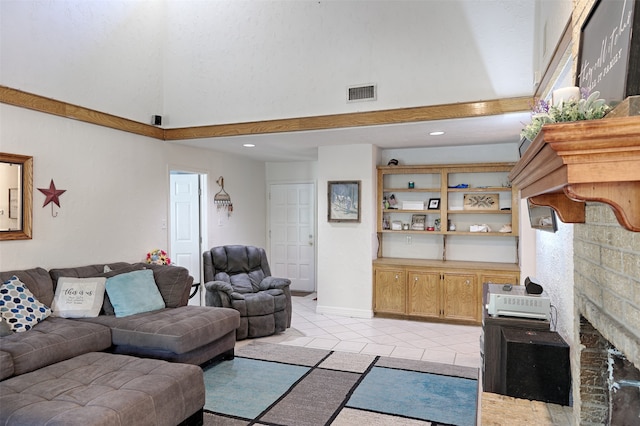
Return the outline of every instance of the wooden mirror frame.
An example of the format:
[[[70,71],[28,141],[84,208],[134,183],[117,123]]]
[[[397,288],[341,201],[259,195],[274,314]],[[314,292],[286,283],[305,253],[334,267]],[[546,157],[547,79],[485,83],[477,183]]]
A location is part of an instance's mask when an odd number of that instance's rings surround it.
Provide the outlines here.
[[[0,153],[0,162],[18,164],[22,164],[22,212],[22,226],[20,230],[12,231],[0,231],[0,241],[15,240],[23,240],[32,238],[33,197],[33,157],[14,154]]]

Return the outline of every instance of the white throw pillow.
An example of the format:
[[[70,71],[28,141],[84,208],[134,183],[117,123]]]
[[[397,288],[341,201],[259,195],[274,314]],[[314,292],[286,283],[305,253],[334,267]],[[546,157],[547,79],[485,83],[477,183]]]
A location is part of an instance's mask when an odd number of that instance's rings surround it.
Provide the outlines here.
[[[66,277],[59,277],[52,305],[53,315],[66,318],[80,318],[97,317],[101,310],[104,298],[106,278],[104,277],[78,278]]]

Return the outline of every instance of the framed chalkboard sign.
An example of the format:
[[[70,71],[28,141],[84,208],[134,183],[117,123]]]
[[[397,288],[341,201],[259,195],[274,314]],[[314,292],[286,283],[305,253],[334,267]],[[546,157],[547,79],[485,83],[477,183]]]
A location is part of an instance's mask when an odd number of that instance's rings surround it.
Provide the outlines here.
[[[581,31],[577,78],[576,85],[590,93],[594,91],[600,91],[600,98],[604,99],[611,105],[615,105],[629,96],[640,94],[640,0],[598,0],[594,5],[583,25]]]

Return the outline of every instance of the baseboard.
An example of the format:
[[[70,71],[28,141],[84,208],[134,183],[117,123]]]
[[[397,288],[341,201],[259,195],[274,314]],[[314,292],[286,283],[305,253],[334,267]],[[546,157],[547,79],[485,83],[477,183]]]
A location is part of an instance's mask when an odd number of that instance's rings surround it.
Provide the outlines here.
[[[316,310],[317,313],[335,315],[348,317],[361,318],[368,319],[373,317],[373,311],[371,310],[356,309],[333,307],[327,306],[317,305]]]

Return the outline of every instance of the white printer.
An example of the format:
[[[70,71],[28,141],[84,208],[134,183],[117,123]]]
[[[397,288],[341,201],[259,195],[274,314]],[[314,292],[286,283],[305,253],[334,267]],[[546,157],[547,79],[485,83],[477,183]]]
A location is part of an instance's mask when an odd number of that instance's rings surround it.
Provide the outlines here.
[[[515,285],[514,286],[499,284],[488,284],[487,304],[486,307],[489,315],[494,316],[507,316],[538,319],[550,320],[550,299],[547,293],[543,291],[541,294],[527,294],[525,286]]]

